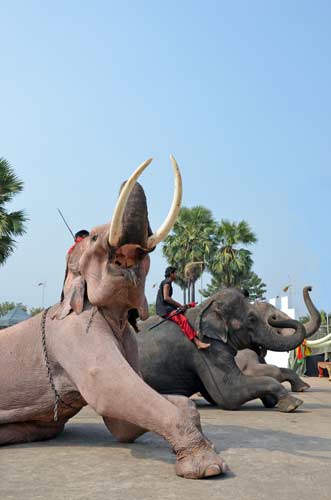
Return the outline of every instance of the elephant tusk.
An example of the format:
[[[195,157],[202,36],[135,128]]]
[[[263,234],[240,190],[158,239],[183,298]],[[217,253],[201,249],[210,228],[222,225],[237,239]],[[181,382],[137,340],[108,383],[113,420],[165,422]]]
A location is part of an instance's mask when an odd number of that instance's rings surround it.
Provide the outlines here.
[[[318,345],[323,343],[326,342],[331,339],[331,333],[327,335],[326,336],[316,340],[308,340],[306,341],[306,345],[310,347],[318,346]]]
[[[174,157],[170,155],[171,162],[174,173],[174,194],[172,204],[168,214],[165,220],[158,230],[149,237],[147,243],[147,248],[149,249],[153,248],[164,239],[168,234],[172,228],[175,222],[181,206],[182,194],[182,181],[181,176],[178,165]]]
[[[324,348],[330,346],[331,346],[331,340],[330,340],[326,342],[324,342],[322,343],[317,345],[309,346],[308,347],[313,350],[316,349]]]
[[[153,158],[149,158],[137,168],[126,182],[123,187],[121,191],[115,207],[114,213],[110,225],[110,229],[108,238],[108,242],[110,246],[117,246],[121,235],[122,229],[122,219],[125,208],[127,201],[136,181],[148,165],[152,162]]]

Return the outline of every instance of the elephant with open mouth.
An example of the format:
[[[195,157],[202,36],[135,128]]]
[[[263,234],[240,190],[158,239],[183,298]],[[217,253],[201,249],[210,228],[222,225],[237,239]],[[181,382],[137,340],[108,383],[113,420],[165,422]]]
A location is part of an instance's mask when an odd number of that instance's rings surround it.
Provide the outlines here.
[[[238,289],[223,289],[212,296],[197,307],[187,311],[186,316],[201,338],[211,344],[208,349],[198,350],[183,334],[174,322],[168,320],[149,332],[149,328],[156,324],[160,319],[155,316],[139,323],[138,340],[141,370],[145,381],[159,392],[190,396],[199,391],[207,400],[225,409],[233,410],[238,408],[246,402],[258,398],[266,401],[274,401],[280,411],[289,412],[295,410],[303,401],[289,394],[285,387],[276,379],[265,375],[245,375],[239,368],[235,359],[238,350],[249,349],[259,352],[261,348],[277,351],[289,351],[300,345],[307,335],[304,325],[288,318],[278,318],[270,314],[266,320],[252,303]]]
[[[150,264],[149,254],[171,229],[180,208],[182,187],[180,172],[173,157],[172,164],[175,175],[175,194],[169,214],[162,226],[153,234],[150,230],[144,191],[136,181],[151,160],[146,161],[132,175],[122,188],[111,223],[93,228],[89,235],[75,246],[68,259],[66,276],[61,302],[38,315],[17,325],[0,331],[1,368],[0,373],[0,444],[5,445],[54,438],[63,430],[65,423],[83,407],[88,404],[101,416],[110,432],[121,442],[131,442],[148,430],[158,433],[170,443],[176,455],[176,473],[187,478],[199,478],[221,474],[227,467],[210,443],[202,434],[198,414],[193,403],[185,398],[173,396],[163,397],[146,384],[139,374],[136,338],[127,323],[128,311],[135,308],[143,320],[146,316],[145,280]]]
[[[256,376],[269,376],[274,378],[280,382],[290,382],[292,392],[302,392],[310,388],[309,384],[300,378],[295,371],[289,368],[279,367],[266,363],[265,358],[267,351],[264,349],[260,349],[256,352],[250,349],[245,349],[238,352],[235,358],[237,365],[244,374]],[[312,301],[309,294],[312,288],[308,286],[303,289],[303,299],[310,315],[310,320],[304,325],[306,330],[306,339],[312,336],[319,329],[321,322],[321,316]],[[258,302],[254,304],[257,314],[267,322],[268,318],[272,315],[278,320],[285,320],[290,319],[287,315],[270,304],[265,302]],[[273,407],[277,402],[276,398],[266,397],[262,400],[266,407]],[[277,332],[281,335],[291,335],[294,331],[290,329],[278,329]],[[310,343],[307,340],[307,345]]]

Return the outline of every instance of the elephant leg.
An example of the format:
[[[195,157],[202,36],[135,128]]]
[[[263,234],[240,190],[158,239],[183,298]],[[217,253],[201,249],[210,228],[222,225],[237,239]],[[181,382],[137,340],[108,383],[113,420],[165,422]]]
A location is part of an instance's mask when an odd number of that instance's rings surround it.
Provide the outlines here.
[[[135,440],[146,432],[148,432],[148,430],[126,421],[120,419],[109,417],[103,417],[104,422],[106,426],[111,433],[119,442],[126,443],[131,443],[135,441]]]
[[[276,400],[278,409],[283,412],[289,412],[293,411],[302,404],[302,400],[290,395],[283,385],[272,377],[264,376],[259,377],[255,376],[249,376],[243,375],[236,377],[234,384],[224,383],[225,392],[224,395],[225,407],[228,409],[237,409],[243,404],[256,398],[272,402],[271,397]]]
[[[305,383],[293,370],[285,368],[280,368],[274,365],[264,364],[254,364],[247,367],[244,372],[246,375],[261,376],[267,376],[271,377],[275,379],[281,383],[287,381],[291,384],[291,390],[294,392],[302,392],[310,388],[309,384]]]
[[[180,476],[191,478],[199,478],[207,476],[217,475],[227,470],[227,466],[211,447],[185,412],[157,393],[143,381],[122,356],[118,349],[116,344],[109,339],[107,344],[98,345],[94,345],[93,355],[88,356],[85,351],[75,351],[75,357],[82,353],[82,361],[77,363],[68,362],[68,374],[72,377],[85,401],[106,419],[114,419],[128,422],[133,425],[130,430],[140,431],[144,429],[154,432],[162,436],[170,443],[176,454],[176,473]],[[91,336],[86,342],[95,340]]]
[[[184,396],[170,395],[162,395],[167,399],[185,412],[189,419],[191,419],[194,424],[201,433],[212,448],[215,449],[214,444],[207,438],[203,432],[201,424],[200,414],[196,407],[195,403],[189,399]]]
[[[128,422],[114,418],[110,418],[104,417],[103,419],[107,427],[116,439],[121,442],[133,442],[141,435],[148,431]],[[190,419],[200,432],[203,434],[200,419],[200,415],[193,401],[183,396],[169,395],[161,395],[166,399],[184,412],[186,416]],[[209,443],[213,447],[212,443],[204,436]]]
[[[283,381],[287,381],[290,383],[292,392],[302,392],[308,390],[310,387],[310,385],[302,380],[295,372],[294,370],[287,368],[279,368],[279,369],[283,378],[282,382]]]
[[[104,417],[103,419],[107,427],[116,439],[121,442],[134,442],[139,437],[148,431],[126,421]],[[200,415],[193,401],[183,396],[171,395],[161,395],[165,398],[179,408],[184,411],[188,418],[192,420],[192,421],[199,431],[203,434],[200,419]],[[136,335],[132,330],[128,328],[123,337],[123,345],[126,358],[131,367],[140,375],[138,349]],[[209,443],[213,448],[213,444],[204,436]]]
[[[38,422],[22,422],[20,423],[9,423],[0,425],[0,445],[6,445],[52,439],[62,432],[65,423],[57,424],[56,423],[49,425],[43,423],[38,424]]]
[[[186,397],[177,395],[163,395],[166,399],[172,403],[184,412],[187,416],[194,424],[201,433],[202,431],[201,422],[199,413],[194,402]]]
[[[277,405],[278,401],[276,397],[271,395],[268,395],[263,397],[262,396],[261,400],[265,408],[273,408]]]
[[[139,437],[148,431],[136,425],[120,419],[107,417],[103,417],[104,423],[113,436],[120,442],[127,443],[134,442]],[[125,331],[123,336],[122,343],[126,360],[139,376],[141,376],[139,369],[139,363],[138,348],[136,335],[129,326]]]

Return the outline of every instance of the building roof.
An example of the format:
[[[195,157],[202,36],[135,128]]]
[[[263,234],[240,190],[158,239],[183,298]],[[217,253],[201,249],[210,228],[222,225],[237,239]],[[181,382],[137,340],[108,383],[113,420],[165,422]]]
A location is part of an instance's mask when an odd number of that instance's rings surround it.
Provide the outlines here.
[[[27,312],[22,309],[21,307],[17,306],[9,311],[4,315],[0,317],[0,327],[6,327],[14,325],[29,318],[30,316]]]

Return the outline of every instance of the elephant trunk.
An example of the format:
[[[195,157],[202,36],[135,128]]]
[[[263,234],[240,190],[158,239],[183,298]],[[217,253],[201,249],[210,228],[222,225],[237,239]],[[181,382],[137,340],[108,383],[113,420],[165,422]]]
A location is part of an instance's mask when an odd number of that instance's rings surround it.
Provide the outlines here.
[[[305,304],[309,312],[310,316],[310,320],[304,324],[306,332],[306,336],[307,338],[314,334],[319,328],[321,324],[321,316],[319,312],[314,305],[312,301],[308,292],[312,290],[312,287],[308,286],[303,289],[303,296]]]
[[[139,245],[143,248],[146,248],[148,237],[151,233],[151,231],[148,219],[148,213],[146,197],[143,189],[139,183],[135,183],[126,204],[122,220],[122,225],[121,234],[119,242],[119,246],[131,243]]]
[[[148,220],[147,205],[145,195],[143,189],[136,181],[152,160],[151,158],[142,163],[122,186],[111,223],[108,238],[109,247],[115,247],[131,243],[139,245],[148,251],[152,251],[168,234],[172,228],[175,222],[180,209],[182,196],[182,181],[178,165],[173,156],[170,157],[174,175],[175,182],[174,189],[174,195],[171,207],[167,216],[164,222],[155,233],[151,231]]]
[[[269,325],[273,328],[268,328],[268,333],[263,335],[263,339],[261,339],[261,344],[267,349],[274,351],[289,351],[295,349],[299,345],[300,345],[306,336],[306,331],[304,325],[299,322],[295,320],[276,320],[274,316],[268,318]],[[283,336],[274,332],[273,327],[274,328],[289,328],[294,329],[295,333],[290,336]]]

